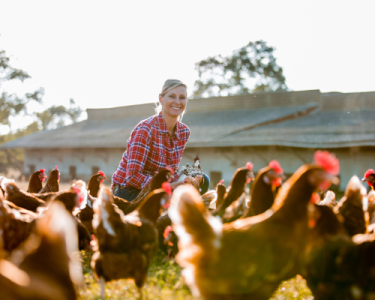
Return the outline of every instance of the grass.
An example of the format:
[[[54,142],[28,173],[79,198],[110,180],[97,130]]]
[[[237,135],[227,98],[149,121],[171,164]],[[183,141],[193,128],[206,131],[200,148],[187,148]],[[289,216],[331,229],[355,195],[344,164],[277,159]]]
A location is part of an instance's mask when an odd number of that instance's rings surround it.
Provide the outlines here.
[[[189,289],[184,283],[181,273],[181,268],[173,261],[166,261],[163,253],[159,250],[150,267],[147,280],[143,290],[144,299],[155,300],[153,299],[178,300],[196,300],[201,299],[192,296]],[[298,276],[290,280],[283,282],[273,296],[271,300],[287,300],[292,299],[303,300],[312,300],[313,298],[311,293],[302,277]],[[132,280],[119,280],[106,283],[105,290],[106,299],[116,300],[129,299],[138,299],[138,291]],[[83,271],[87,288],[79,290],[79,299],[100,299],[100,285],[94,278],[90,266],[91,254],[81,251],[83,263]]]

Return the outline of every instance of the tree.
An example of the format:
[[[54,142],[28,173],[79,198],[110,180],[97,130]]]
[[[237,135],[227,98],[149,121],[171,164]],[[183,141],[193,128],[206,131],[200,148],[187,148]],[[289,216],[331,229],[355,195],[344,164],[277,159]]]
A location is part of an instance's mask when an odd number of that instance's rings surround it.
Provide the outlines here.
[[[82,109],[75,105],[74,99],[70,99],[70,104],[69,108],[62,106],[51,106],[44,111],[39,113],[33,113],[35,120],[25,128],[12,131],[6,135],[0,135],[0,145],[29,134],[42,130],[52,129],[64,126],[69,122],[76,122],[82,113]],[[41,104],[45,89],[41,88],[33,93],[26,93],[22,98],[14,94],[10,94],[5,91],[0,90],[0,124],[8,126],[11,130],[10,117],[18,115],[22,113],[27,114],[27,104],[31,101],[35,101]],[[2,84],[7,81],[18,80],[22,82],[26,79],[31,78],[29,74],[22,70],[14,68],[10,65],[10,59],[6,54],[4,50],[0,50],[0,88],[2,88]],[[16,168],[22,171],[23,167],[24,154],[22,149],[8,149],[4,150],[0,150],[0,172],[6,172],[8,168]]]
[[[254,42],[250,42],[245,46],[233,52],[230,56],[224,57],[220,55],[208,58],[197,63],[195,68],[198,72],[199,79],[195,83],[193,95],[194,98],[209,96],[218,96],[247,94],[252,92],[273,91],[286,91],[287,87],[283,73],[283,69],[276,63],[276,59],[273,54],[275,48],[267,46],[266,42],[261,40]]]
[[[35,114],[38,119],[38,123],[40,124],[41,129],[45,130],[57,128],[65,126],[67,123],[67,119],[73,123],[75,123],[82,113],[82,109],[75,105],[75,101],[72,99],[70,99],[70,107],[68,108],[62,105],[58,106],[52,106],[44,111],[39,113]]]
[[[42,87],[40,89],[32,93],[28,93],[22,97],[20,97],[15,94],[9,94],[5,91],[1,91],[0,102],[0,124],[10,126],[9,118],[12,116],[16,116],[22,112],[27,113],[26,105],[31,101],[35,101],[41,104],[44,91]],[[26,79],[31,78],[29,74],[22,70],[14,68],[10,65],[10,58],[6,54],[4,50],[0,50],[0,89],[5,81],[19,80],[22,82]]]

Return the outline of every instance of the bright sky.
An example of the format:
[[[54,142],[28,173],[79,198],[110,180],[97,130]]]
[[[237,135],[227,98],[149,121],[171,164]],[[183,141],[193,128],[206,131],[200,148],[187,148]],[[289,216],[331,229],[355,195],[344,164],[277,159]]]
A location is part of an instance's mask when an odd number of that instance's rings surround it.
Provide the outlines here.
[[[3,85],[2,89],[24,93],[41,87],[45,88],[44,107],[61,104],[68,105],[71,97],[83,108],[97,108],[156,102],[163,83],[167,78],[176,78],[185,82],[192,92],[194,82],[198,77],[194,67],[196,62],[218,54],[227,55],[251,41],[262,39],[276,48],[277,63],[283,67],[287,85],[292,90],[304,90],[319,89],[324,92],[332,91],[349,92],[375,91],[375,46],[374,21],[375,1],[299,1],[220,1],[216,0],[184,1],[32,1],[5,0],[1,2],[0,33],[0,49],[4,49],[12,58],[13,65],[28,72],[33,77],[22,84]],[[30,111],[44,108],[33,105]],[[17,124],[24,124],[27,118]]]

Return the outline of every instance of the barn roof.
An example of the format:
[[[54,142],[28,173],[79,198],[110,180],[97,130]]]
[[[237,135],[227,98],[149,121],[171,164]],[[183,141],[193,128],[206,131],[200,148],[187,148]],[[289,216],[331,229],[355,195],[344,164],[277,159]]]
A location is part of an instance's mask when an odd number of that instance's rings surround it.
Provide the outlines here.
[[[358,146],[375,146],[375,92],[357,93],[330,93],[324,94],[317,90],[307,91],[253,94],[248,95],[194,99],[190,100],[183,121],[191,130],[191,137],[186,147],[245,146],[280,145],[307,148],[332,148]],[[4,144],[0,148],[26,148],[30,149],[53,148],[124,148],[132,130],[137,123],[153,114],[153,104],[145,104],[103,109],[87,109],[88,119],[72,125],[57,129],[35,133]]]

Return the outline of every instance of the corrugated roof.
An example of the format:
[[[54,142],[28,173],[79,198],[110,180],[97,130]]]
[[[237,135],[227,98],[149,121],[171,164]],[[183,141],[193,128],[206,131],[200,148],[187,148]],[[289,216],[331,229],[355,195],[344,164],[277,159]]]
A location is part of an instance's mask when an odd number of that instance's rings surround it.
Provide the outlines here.
[[[189,100],[188,109],[183,121],[191,130],[191,136],[187,147],[284,145],[307,148],[331,148],[357,146],[375,146],[375,92],[342,94],[322,94],[318,91],[305,91],[299,92],[254,94],[250,95]],[[2,145],[1,148],[122,148],[126,147],[126,142],[136,124],[153,113],[153,104],[145,104],[125,107],[105,109],[88,109],[88,120],[55,130],[39,132]]]

